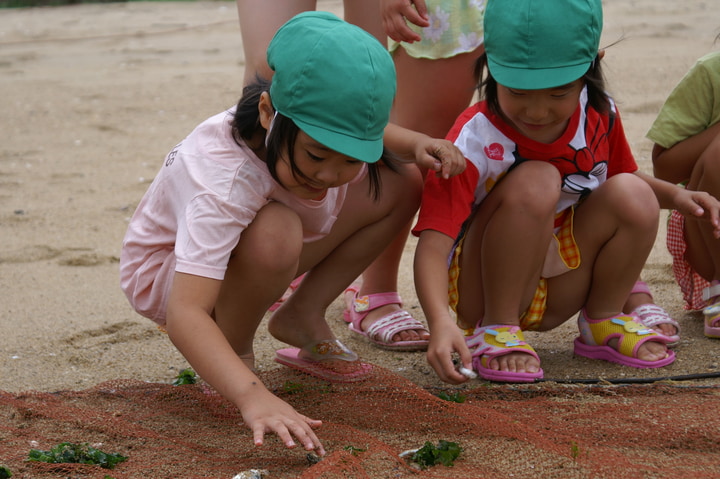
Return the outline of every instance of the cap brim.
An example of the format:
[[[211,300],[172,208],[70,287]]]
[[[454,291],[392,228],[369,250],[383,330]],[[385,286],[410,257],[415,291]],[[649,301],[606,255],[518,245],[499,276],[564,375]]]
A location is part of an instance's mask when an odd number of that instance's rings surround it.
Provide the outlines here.
[[[297,126],[310,137],[328,148],[355,159],[368,163],[374,163],[378,161],[382,155],[383,149],[383,138],[371,140],[364,139],[360,139],[322,128],[300,121],[294,120]]]
[[[570,83],[582,77],[590,68],[591,62],[570,66],[542,69],[515,68],[499,64],[494,62],[488,56],[488,67],[491,74],[497,83],[508,88],[527,90],[535,90],[559,87]]]

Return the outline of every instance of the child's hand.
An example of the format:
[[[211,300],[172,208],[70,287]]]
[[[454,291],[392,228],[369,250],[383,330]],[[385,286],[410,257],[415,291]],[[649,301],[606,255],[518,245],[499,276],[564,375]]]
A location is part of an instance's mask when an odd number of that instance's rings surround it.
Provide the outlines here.
[[[428,19],[427,8],[424,0],[381,0],[380,10],[385,32],[392,39],[399,42],[404,41],[410,43],[421,40],[420,36],[408,27],[406,21],[408,21],[420,27],[428,27],[429,23]]]
[[[435,171],[437,176],[446,179],[461,173],[465,170],[466,164],[465,158],[461,151],[451,142],[443,139],[437,139],[426,137],[423,140],[417,143],[415,154],[416,162],[419,167]]]
[[[459,384],[467,381],[469,377],[459,372],[452,360],[453,353],[458,353],[461,367],[472,370],[472,358],[463,336],[461,330],[454,326],[446,328],[439,328],[439,330],[433,330],[431,335],[427,353],[427,361],[443,381],[452,384]]]
[[[707,220],[713,225],[713,234],[716,239],[720,239],[720,201],[708,193],[701,191],[695,191],[683,189],[677,196],[675,201],[677,210],[685,216]]]
[[[253,433],[254,444],[258,446],[262,445],[265,433],[276,433],[288,449],[296,446],[293,436],[309,451],[316,450],[320,456],[325,455],[325,450],[312,429],[321,426],[321,421],[311,419],[295,411],[290,405],[263,388],[262,393],[259,392],[247,401],[241,408],[243,419]]]

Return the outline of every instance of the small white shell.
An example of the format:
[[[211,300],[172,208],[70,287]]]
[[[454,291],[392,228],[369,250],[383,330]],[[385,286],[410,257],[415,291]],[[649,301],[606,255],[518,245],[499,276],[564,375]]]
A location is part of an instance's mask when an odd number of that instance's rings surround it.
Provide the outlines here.
[[[419,449],[420,448],[418,448],[414,449],[406,450],[400,453],[399,456],[400,457],[404,458],[405,457],[410,456],[416,453]]]
[[[458,368],[458,372],[459,372],[469,379],[477,379],[477,374],[472,370],[461,366]]]
[[[231,479],[261,479],[269,477],[269,471],[262,469],[251,469],[246,471],[240,472]]]

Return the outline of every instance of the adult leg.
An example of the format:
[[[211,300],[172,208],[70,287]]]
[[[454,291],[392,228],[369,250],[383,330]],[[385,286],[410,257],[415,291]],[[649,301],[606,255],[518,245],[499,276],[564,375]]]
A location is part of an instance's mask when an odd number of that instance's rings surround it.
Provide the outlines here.
[[[385,46],[387,45],[387,37],[385,33],[380,15],[380,7],[379,0],[346,0],[343,2],[344,12],[344,19],[348,22],[358,26],[372,35]]]
[[[244,77],[244,85],[251,83],[256,74],[268,79],[272,78],[272,72],[267,64],[266,55],[267,48],[276,31],[288,20],[299,13],[315,9],[316,0],[285,0],[279,1],[237,0],[237,6],[245,60]]]
[[[483,53],[484,47],[480,46],[475,51],[461,54],[449,58],[433,59],[413,58],[400,45],[393,53],[393,59],[396,67],[398,90],[391,117],[392,121],[406,128],[424,133],[434,138],[444,138],[461,112],[470,105],[476,86],[473,70],[476,59]]]

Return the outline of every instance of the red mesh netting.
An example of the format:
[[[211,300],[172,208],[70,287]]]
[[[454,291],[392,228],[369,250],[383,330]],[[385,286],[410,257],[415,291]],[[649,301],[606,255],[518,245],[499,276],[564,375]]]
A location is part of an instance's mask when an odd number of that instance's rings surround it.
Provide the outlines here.
[[[518,386],[477,384],[477,388],[464,390],[465,403],[447,401],[386,370],[376,367],[368,381],[351,384],[332,384],[283,368],[259,374],[267,386],[301,412],[325,422],[318,432],[329,454],[315,465],[300,448],[288,450],[272,435],[263,447],[256,448],[235,407],[202,385],[177,386],[126,380],[103,383],[84,391],[0,393],[0,461],[13,472],[13,478],[77,477],[100,478],[230,478],[248,469],[266,469],[268,478],[322,478],[457,477],[468,478],[575,477],[676,477],[715,478],[720,476],[720,395],[720,388],[668,384],[609,386],[563,386],[551,383]],[[129,458],[111,470],[85,465],[55,465],[26,461],[31,448],[47,450],[62,442],[89,443],[108,453],[119,453]],[[464,449],[451,470],[441,465],[418,472],[397,456],[401,452],[441,440],[456,442]]]

